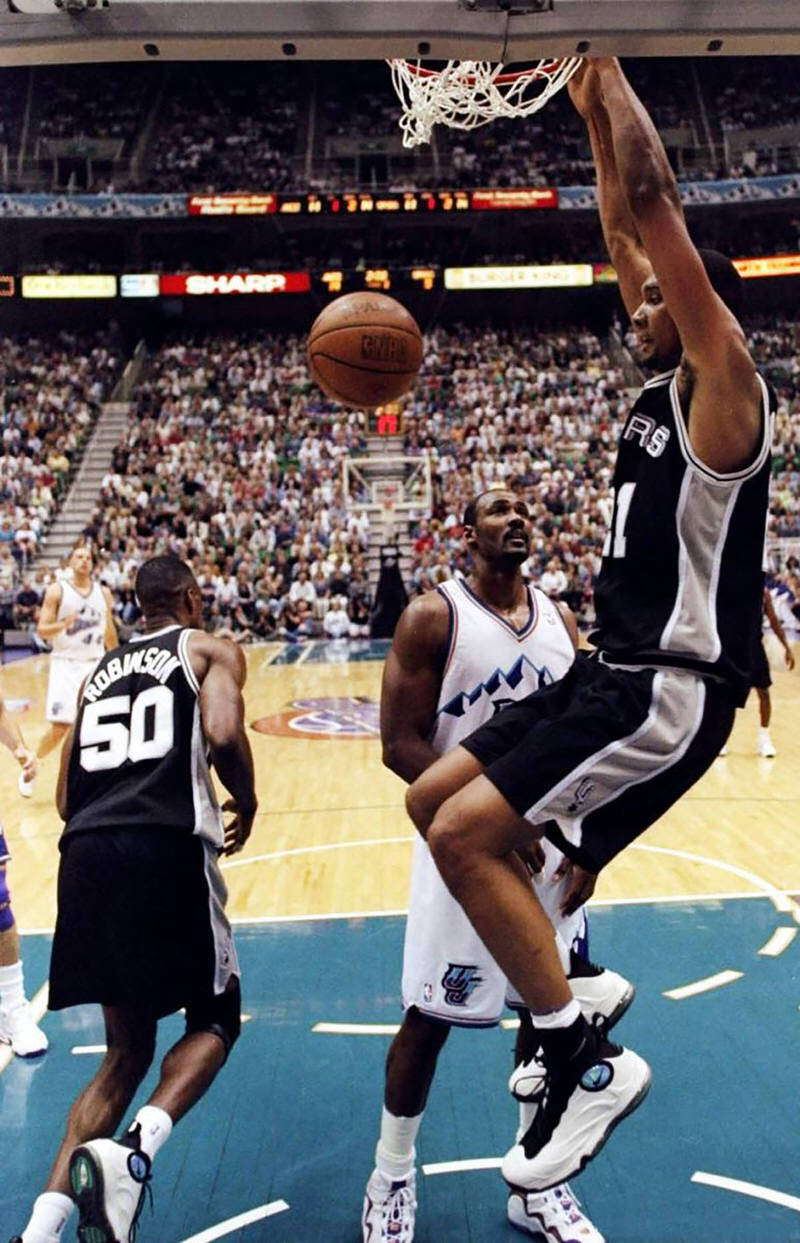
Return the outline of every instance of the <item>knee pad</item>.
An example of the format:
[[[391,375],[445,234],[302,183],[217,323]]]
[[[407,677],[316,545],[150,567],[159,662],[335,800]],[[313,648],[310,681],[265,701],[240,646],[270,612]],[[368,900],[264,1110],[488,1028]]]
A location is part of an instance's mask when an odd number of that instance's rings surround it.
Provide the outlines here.
[[[11,898],[7,883],[6,870],[4,864],[0,863],[0,933],[7,931],[14,925],[14,917],[12,911],[10,902]]]
[[[226,1060],[241,1031],[241,998],[239,978],[234,976],[224,992],[197,1003],[186,1004],[186,1033],[208,1032],[219,1037],[225,1046]]]

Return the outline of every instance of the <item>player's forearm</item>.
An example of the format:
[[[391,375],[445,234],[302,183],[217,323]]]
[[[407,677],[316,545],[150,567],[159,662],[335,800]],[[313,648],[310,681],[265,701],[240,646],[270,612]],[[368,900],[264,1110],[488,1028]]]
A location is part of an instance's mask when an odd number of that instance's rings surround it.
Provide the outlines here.
[[[21,749],[25,749],[25,743],[18,725],[13,720],[4,705],[0,709],[0,743],[13,753]]]
[[[608,252],[613,263],[621,249],[632,244],[637,246],[641,244],[635,222],[622,189],[615,159],[611,127],[605,108],[597,108],[587,122],[590,143],[596,170],[598,205],[602,229]]]
[[[63,620],[43,621],[41,619],[37,627],[37,631],[41,638],[47,641],[59,634],[65,632],[72,623],[73,619],[68,618]]]
[[[233,799],[240,813],[247,815],[255,812],[257,805],[254,776],[254,766],[251,748],[243,727],[237,733],[226,740],[211,742],[209,746],[212,762],[220,780]]]
[[[637,218],[650,201],[666,196],[682,211],[679,189],[660,137],[648,113],[628,82],[617,61],[602,61],[598,66],[613,152],[620,188],[635,226]]]
[[[409,784],[414,781],[440,757],[423,737],[407,737],[397,741],[384,741],[382,751],[383,764]]]

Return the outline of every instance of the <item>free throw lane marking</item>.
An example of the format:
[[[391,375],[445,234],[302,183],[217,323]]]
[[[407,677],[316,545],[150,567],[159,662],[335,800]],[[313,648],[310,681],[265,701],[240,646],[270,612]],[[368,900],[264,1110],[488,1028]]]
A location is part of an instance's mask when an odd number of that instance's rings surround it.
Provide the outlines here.
[[[796,937],[798,931],[798,927],[780,926],[775,931],[770,938],[758,951],[759,955],[776,957],[786,950]]]
[[[213,1241],[248,1225],[289,1209],[289,1205],[284,1200],[278,1200],[250,1210],[222,1222],[188,1238],[182,1243],[213,1243]]]
[[[723,986],[742,978],[743,972],[731,970],[726,970],[684,986],[664,991],[663,996],[673,1000],[682,1000]]]
[[[320,1034],[336,1034],[359,1035],[396,1035],[399,1030],[399,1024],[367,1024],[318,1022],[312,1028],[312,1032]]]
[[[800,1198],[777,1190],[748,1182],[719,1175],[696,1171],[691,1178],[692,1182],[738,1193],[779,1205],[800,1212]]]
[[[436,1175],[477,1170],[494,1169],[500,1168],[502,1164],[502,1158],[488,1158],[436,1163],[423,1165],[422,1170],[425,1175]]]

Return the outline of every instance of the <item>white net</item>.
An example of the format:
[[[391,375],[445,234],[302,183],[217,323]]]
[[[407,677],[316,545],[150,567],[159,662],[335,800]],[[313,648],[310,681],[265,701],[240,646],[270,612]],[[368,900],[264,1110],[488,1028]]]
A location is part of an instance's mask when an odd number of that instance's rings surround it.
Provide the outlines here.
[[[479,61],[448,61],[443,69],[431,70],[413,62],[399,59],[389,60],[393,83],[403,110],[400,122],[404,146],[410,148],[430,141],[433,125],[440,124],[468,131],[500,117],[523,117],[538,111],[569,79],[581,63],[580,56],[558,60],[543,60],[521,71],[506,72],[503,65]]]

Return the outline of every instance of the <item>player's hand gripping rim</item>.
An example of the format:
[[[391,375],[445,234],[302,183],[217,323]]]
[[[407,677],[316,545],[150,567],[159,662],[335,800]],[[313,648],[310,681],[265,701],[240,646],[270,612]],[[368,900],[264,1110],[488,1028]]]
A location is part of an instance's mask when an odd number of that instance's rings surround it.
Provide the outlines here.
[[[239,807],[235,800],[230,798],[222,806],[223,812],[233,812],[235,817],[224,826],[224,843],[220,850],[220,855],[231,855],[237,853],[242,849],[250,835],[256,808],[244,810]]]

